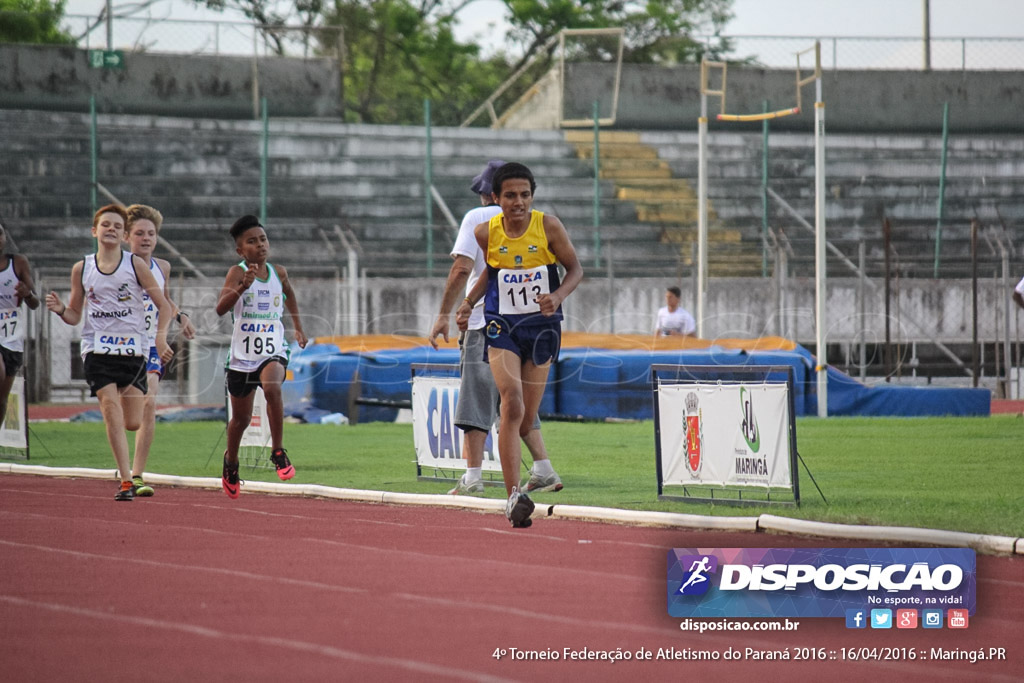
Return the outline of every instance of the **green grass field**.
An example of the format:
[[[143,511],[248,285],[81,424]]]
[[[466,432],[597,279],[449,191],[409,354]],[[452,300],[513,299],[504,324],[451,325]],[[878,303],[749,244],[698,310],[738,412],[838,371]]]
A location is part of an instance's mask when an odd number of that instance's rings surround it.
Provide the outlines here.
[[[546,423],[544,432],[554,465],[565,483],[563,492],[536,495],[538,501],[730,516],[753,516],[763,512],[819,521],[923,527],[1024,537],[1024,420],[1011,415],[986,418],[807,418],[798,420],[798,449],[830,503],[825,505],[801,466],[801,507],[741,507],[657,501],[653,423],[605,424]],[[372,423],[355,426],[295,425],[285,426],[285,444],[298,472],[295,482],[364,489],[444,494],[449,484],[416,481],[411,425]],[[224,428],[221,423],[160,424],[147,470],[167,474],[219,477]],[[101,423],[33,423],[30,438],[31,464],[114,468]],[[242,479],[277,481],[273,470],[243,468]],[[501,487],[488,487],[487,497],[504,497]]]

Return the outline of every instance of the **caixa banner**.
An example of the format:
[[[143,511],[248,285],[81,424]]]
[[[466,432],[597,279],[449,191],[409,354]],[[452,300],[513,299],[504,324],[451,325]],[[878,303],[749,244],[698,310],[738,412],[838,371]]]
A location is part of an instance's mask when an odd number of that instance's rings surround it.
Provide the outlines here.
[[[455,426],[454,419],[460,384],[459,377],[441,377],[415,373],[412,380],[412,402],[414,445],[418,468],[465,469],[467,465],[462,453],[463,431]],[[484,471],[502,472],[497,450],[496,428],[492,427],[485,443],[482,467]],[[458,366],[452,366],[456,372]]]
[[[845,617],[847,610],[896,609],[965,609],[973,616],[976,605],[976,558],[974,550],[959,548],[676,548],[668,552],[667,587],[667,612],[674,617]]]

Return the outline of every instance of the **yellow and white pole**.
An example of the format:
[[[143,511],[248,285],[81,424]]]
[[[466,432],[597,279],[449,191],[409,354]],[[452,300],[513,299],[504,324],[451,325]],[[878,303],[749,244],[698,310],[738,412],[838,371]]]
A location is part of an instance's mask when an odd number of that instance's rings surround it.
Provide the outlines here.
[[[696,313],[696,334],[698,338],[705,338],[705,318],[707,263],[707,147],[707,96],[705,92],[707,83],[707,63],[702,61],[701,90],[701,112],[698,123],[698,235]]]
[[[816,93],[814,130],[815,148],[815,221],[816,335],[818,417],[828,417],[827,397],[826,310],[827,293],[826,284],[826,249],[827,243],[825,219],[825,150],[824,146],[825,126],[825,104],[822,97],[822,86],[819,66],[815,81]],[[820,43],[816,42],[815,47],[816,64],[820,66]]]

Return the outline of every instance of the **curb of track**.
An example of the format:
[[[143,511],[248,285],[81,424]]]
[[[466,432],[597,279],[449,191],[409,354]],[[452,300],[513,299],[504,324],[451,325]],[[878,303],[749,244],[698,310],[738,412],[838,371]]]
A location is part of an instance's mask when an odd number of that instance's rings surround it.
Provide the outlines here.
[[[1024,538],[910,527],[851,525],[811,521],[766,514],[755,517],[719,517],[666,512],[629,510],[578,505],[538,503],[533,516],[677,528],[751,532],[770,531],[817,537],[911,543],[948,547],[967,547],[988,554],[1024,555]],[[246,481],[243,490],[247,492],[326,498],[350,501],[388,504],[440,506],[494,512],[504,512],[504,500],[440,494],[420,494],[340,488],[313,484],[292,484],[272,482]],[[64,468],[0,462],[0,473],[103,479],[113,480],[118,476],[114,469]],[[182,476],[146,473],[146,482],[168,486],[221,489],[220,478]]]

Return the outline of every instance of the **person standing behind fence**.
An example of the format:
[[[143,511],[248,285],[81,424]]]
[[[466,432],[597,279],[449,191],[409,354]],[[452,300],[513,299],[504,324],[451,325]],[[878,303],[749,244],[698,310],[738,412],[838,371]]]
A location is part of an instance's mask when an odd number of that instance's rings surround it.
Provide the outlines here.
[[[508,163],[499,168],[492,179],[493,193],[503,212],[476,227],[475,234],[479,246],[486,256],[488,277],[480,279],[459,307],[456,317],[460,330],[465,330],[476,302],[485,297],[485,337],[488,360],[500,397],[499,453],[508,499],[505,514],[514,528],[530,527],[534,504],[526,493],[519,490],[521,459],[520,438],[526,436],[538,412],[551,364],[557,361],[561,339],[562,302],[575,290],[583,276],[583,270],[567,232],[559,219],[532,210],[536,184],[532,172],[521,163]],[[565,268],[565,280],[559,281],[557,264]]]
[[[1022,278],[1020,282],[1015,286],[1014,291],[1012,296],[1014,301],[1019,307],[1024,308],[1024,278]]]
[[[460,335],[460,386],[454,422],[464,433],[464,451],[468,469],[448,493],[452,495],[482,493],[484,489],[482,478],[483,453],[487,436],[497,416],[498,392],[484,353],[484,316],[482,304],[473,308],[468,324],[468,329]],[[473,209],[464,216],[451,255],[454,260],[444,289],[440,311],[429,337],[430,344],[437,350],[437,337],[442,336],[448,342],[449,318],[458,292],[471,290],[486,269],[485,257],[476,240],[474,232],[476,226],[501,213],[501,209],[494,200],[491,182],[495,171],[503,165],[503,161],[491,160],[473,180],[470,189],[479,196],[482,206]],[[560,491],[563,487],[560,477],[551,466],[540,430],[539,416],[523,439],[535,463],[525,488],[527,492]]]
[[[5,229],[0,224],[0,361],[0,426],[5,422],[8,400],[17,373],[23,364],[24,342],[26,334],[27,320],[22,307],[22,302],[34,311],[41,303],[35,292],[29,262],[25,256],[18,254],[10,255],[6,254],[7,235]]]
[[[261,387],[264,392],[272,441],[271,459],[281,480],[291,479],[296,472],[283,446],[283,402],[281,391],[289,356],[283,330],[283,313],[286,308],[293,323],[295,341],[304,349],[307,342],[300,320],[297,301],[285,268],[268,263],[269,242],[264,228],[256,216],[246,215],[236,220],[229,231],[243,260],[229,269],[215,310],[219,316],[232,311],[232,335],[226,375],[226,383],[231,402],[232,416],[227,429],[227,447],[223,464],[222,487],[230,498],[235,499],[239,496],[238,451],[243,433],[250,423],[256,387]]]
[[[166,364],[174,355],[167,342],[167,329],[172,310],[154,276],[144,260],[121,249],[127,216],[122,206],[108,205],[98,210],[93,219],[92,234],[97,244],[97,251],[75,264],[71,272],[71,293],[66,306],[52,290],[46,297],[46,307],[68,325],[76,325],[84,317],[81,345],[86,380],[93,395],[99,399],[108,438],[122,481],[114,500],[130,502],[134,498],[126,431],[137,431],[141,425],[146,391],[146,362],[150,344],[145,329],[143,293],[151,298],[160,314],[155,341],[160,359]]]
[[[143,477],[155,431],[156,398],[165,367],[156,348],[156,335],[159,313],[152,299],[144,293],[143,297],[146,332],[150,343],[147,364],[147,389],[141,427],[136,434],[132,471],[133,492],[136,497],[154,496],[154,489],[144,481]],[[182,335],[187,339],[194,339],[195,330],[187,313],[181,312],[169,297],[167,285],[170,275],[170,265],[168,261],[153,256],[163,219],[162,213],[146,205],[135,204],[128,207],[125,234],[131,253],[140,258],[146,263],[171,307],[173,316],[180,326]]]
[[[695,321],[691,314],[680,306],[681,291],[679,287],[674,286],[667,288],[665,296],[667,306],[659,308],[656,318],[655,336],[679,336],[694,337],[696,330]]]

